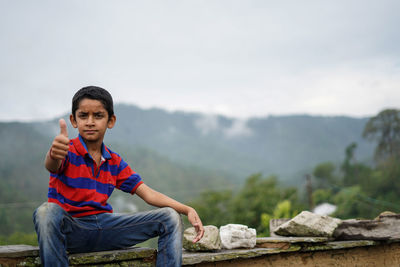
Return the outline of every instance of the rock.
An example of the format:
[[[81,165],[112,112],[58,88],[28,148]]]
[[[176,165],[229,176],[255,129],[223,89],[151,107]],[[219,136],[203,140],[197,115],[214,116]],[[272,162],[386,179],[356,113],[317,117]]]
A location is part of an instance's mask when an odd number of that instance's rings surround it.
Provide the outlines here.
[[[227,249],[240,248],[254,248],[256,244],[256,230],[252,228],[248,228],[247,226],[239,224],[228,224],[220,227],[220,235],[223,248]]]
[[[183,243],[183,247],[187,250],[192,251],[208,251],[217,250],[221,249],[221,240],[219,235],[219,231],[217,227],[212,225],[207,225],[209,226],[204,226],[204,231],[205,229],[204,235],[202,239],[196,243],[192,242],[195,237],[197,234],[194,227],[189,228],[184,231]]]
[[[334,218],[328,216],[315,214],[308,211],[304,211],[289,221],[281,225],[275,230],[275,234],[286,236],[300,236],[307,237],[305,236],[324,237],[329,237],[333,236],[334,230],[339,226],[342,221],[340,219]]]
[[[389,211],[383,211],[385,212],[381,212],[375,219],[376,220],[380,219],[380,217],[384,217],[390,215],[396,215],[396,213]]]
[[[400,214],[397,214],[389,212],[384,212],[379,215],[376,219],[372,220],[358,220],[354,219],[348,220],[344,220],[340,226],[336,229],[334,233],[334,237],[339,240],[396,240],[400,240]]]

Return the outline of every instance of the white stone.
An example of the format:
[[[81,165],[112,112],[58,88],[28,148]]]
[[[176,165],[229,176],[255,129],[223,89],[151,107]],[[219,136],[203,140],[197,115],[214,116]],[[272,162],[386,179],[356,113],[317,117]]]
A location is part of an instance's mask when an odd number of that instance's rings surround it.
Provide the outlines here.
[[[246,225],[236,224],[228,224],[220,227],[220,235],[222,247],[226,249],[241,248],[251,248],[255,247],[256,243],[256,230],[252,228],[248,228]]]

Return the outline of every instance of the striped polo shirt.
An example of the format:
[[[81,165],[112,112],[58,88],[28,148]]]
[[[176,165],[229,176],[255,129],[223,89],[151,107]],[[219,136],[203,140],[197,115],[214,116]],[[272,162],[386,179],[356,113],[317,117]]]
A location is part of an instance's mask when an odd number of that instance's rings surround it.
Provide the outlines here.
[[[57,173],[50,173],[50,177],[48,195],[48,202],[56,203],[74,217],[79,217],[107,212],[113,212],[111,205],[106,202],[115,188],[133,194],[139,185],[143,183],[140,176],[132,170],[126,162],[116,153],[111,151],[103,143],[101,149],[102,155],[102,159],[99,169],[89,153],[85,144],[80,134],[78,137],[70,141],[68,154],[63,161],[61,166]]]

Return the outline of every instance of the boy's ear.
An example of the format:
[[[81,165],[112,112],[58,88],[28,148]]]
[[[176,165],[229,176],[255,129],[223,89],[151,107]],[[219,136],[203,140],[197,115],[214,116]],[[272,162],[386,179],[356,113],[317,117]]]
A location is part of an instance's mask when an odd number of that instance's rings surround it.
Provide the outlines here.
[[[71,125],[75,128],[77,128],[77,123],[73,115],[71,113],[70,118]]]
[[[116,117],[117,116],[113,115],[109,118],[107,126],[109,129],[113,128],[116,122]]]

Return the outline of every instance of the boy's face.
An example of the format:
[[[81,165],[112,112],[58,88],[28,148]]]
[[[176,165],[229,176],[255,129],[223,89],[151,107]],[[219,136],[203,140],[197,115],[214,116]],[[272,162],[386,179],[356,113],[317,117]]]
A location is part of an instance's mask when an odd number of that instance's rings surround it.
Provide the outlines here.
[[[80,101],[79,106],[75,113],[75,118],[71,113],[70,118],[71,123],[74,128],[78,128],[79,133],[83,138],[87,142],[102,142],[107,128],[111,128],[115,125],[116,119],[114,115],[109,118],[107,111],[103,105],[100,101],[86,98]]]

